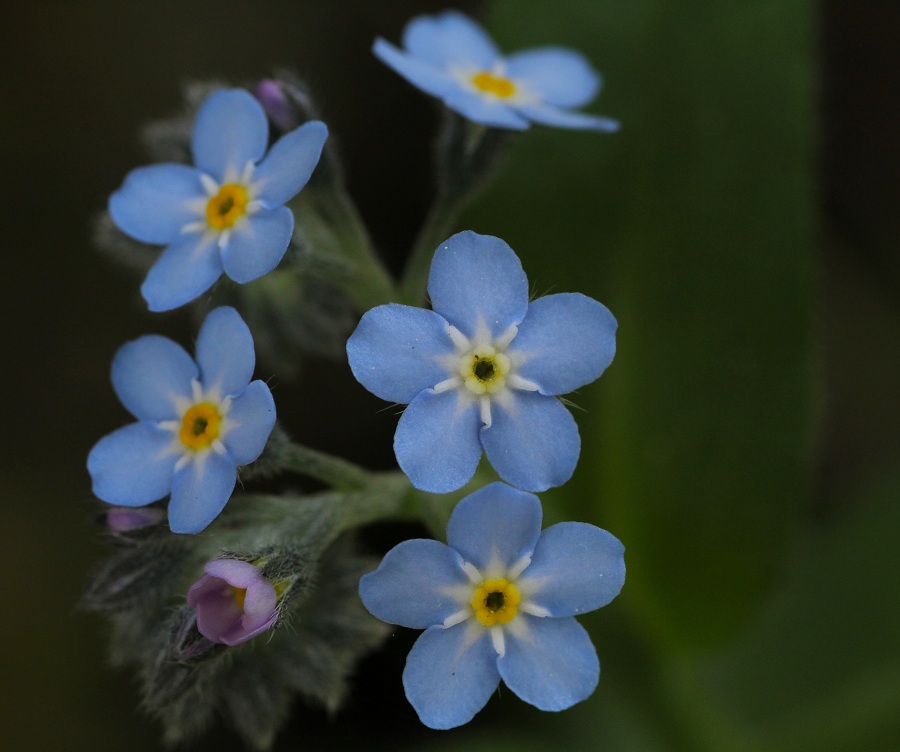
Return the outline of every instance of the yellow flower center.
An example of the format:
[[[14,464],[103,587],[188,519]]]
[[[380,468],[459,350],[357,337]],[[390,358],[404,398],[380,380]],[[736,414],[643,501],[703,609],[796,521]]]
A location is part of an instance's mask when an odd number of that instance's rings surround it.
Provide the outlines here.
[[[230,183],[221,186],[217,194],[209,199],[206,209],[206,215],[209,226],[216,230],[223,230],[231,228],[245,213],[249,198],[247,190],[241,185]]]
[[[245,588],[239,588],[232,586],[234,599],[240,609],[244,611],[244,604],[247,592]]]
[[[216,406],[208,402],[204,402],[195,405],[186,410],[183,416],[179,437],[182,443],[187,447],[194,450],[200,450],[208,448],[219,436],[221,425],[221,416]]]
[[[509,373],[511,364],[509,359],[505,354],[498,352],[492,345],[478,348],[461,359],[459,373],[468,389],[477,395],[483,395],[487,393],[494,393],[503,388],[507,374]]]
[[[476,618],[483,626],[493,626],[498,623],[507,624],[516,616],[521,598],[516,585],[504,578],[486,579],[475,591],[471,603]]]
[[[495,75],[487,71],[482,71],[472,76],[470,80],[473,86],[482,93],[489,94],[499,98],[504,99],[514,96],[516,93],[516,86],[512,81],[504,77]]]

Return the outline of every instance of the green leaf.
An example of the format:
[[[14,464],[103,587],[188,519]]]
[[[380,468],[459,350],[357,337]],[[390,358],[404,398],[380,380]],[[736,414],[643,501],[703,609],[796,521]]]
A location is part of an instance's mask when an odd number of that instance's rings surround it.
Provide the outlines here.
[[[900,528],[900,474],[852,503],[843,518],[806,536],[793,554],[785,582],[743,635],[726,648],[695,660],[674,661],[669,668],[670,696],[679,709],[708,739],[700,748],[722,749],[726,740],[743,738],[758,752],[840,752],[857,748],[879,752],[897,749],[900,734],[900,570],[897,566],[897,532]]]
[[[811,220],[811,6],[804,0],[748,3],[580,2],[543,3],[502,1],[494,3],[490,26],[507,52],[554,42],[579,48],[605,76],[606,89],[588,110],[621,119],[621,133],[606,135],[536,127],[521,136],[508,165],[486,198],[467,214],[464,227],[503,236],[522,257],[535,294],[579,290],[606,303],[619,320],[618,355],[602,380],[572,396],[583,439],[582,457],[573,481],[545,498],[545,506],[564,504],[567,513],[609,528],[626,543],[629,573],[623,596],[655,639],[671,645],[696,647],[723,639],[744,624],[770,588],[805,504],[814,419]]]

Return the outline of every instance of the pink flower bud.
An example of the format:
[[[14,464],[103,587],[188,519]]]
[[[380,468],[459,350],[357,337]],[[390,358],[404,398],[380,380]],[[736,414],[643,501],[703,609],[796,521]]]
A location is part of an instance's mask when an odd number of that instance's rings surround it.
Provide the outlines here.
[[[245,642],[271,627],[276,619],[277,596],[273,583],[261,575],[261,570],[249,562],[233,559],[218,559],[204,564],[205,574],[190,587],[187,596],[188,605],[196,609],[198,630],[205,637],[214,642],[233,646]]]

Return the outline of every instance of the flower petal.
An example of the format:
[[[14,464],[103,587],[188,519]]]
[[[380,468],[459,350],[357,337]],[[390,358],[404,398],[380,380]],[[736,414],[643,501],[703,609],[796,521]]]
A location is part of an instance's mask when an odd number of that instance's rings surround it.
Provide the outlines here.
[[[520,105],[516,107],[520,113],[534,122],[551,126],[580,130],[592,130],[602,132],[617,132],[620,128],[620,123],[616,120],[580,112],[575,112],[556,108],[549,105],[534,104],[532,105]]]
[[[261,209],[233,229],[230,239],[222,252],[222,261],[226,274],[234,281],[243,284],[259,278],[276,268],[283,257],[291,240],[294,224],[293,214],[287,207],[280,207],[271,210]]]
[[[468,119],[488,126],[518,130],[524,130],[530,127],[529,120],[521,116],[515,109],[491,96],[483,95],[458,87],[447,92],[442,98],[447,107],[459,113]]]
[[[124,506],[142,506],[164,498],[171,490],[173,469],[178,457],[177,453],[168,451],[172,441],[172,433],[161,429],[152,423],[140,422],[127,425],[102,438],[91,450],[88,456],[87,467],[92,479],[94,495],[106,502]]]
[[[204,575],[192,585],[187,594],[187,603],[196,610],[198,631],[206,638],[217,643],[225,643],[224,637],[240,628],[242,612],[236,601],[234,591],[227,581],[215,576]]]
[[[528,282],[520,261],[509,245],[499,238],[465,231],[452,236],[435,251],[429,276],[428,289],[433,309],[468,336],[474,335],[481,321],[496,336],[522,321],[528,309]]]
[[[255,171],[253,177],[255,197],[270,208],[281,206],[295,196],[305,186],[318,163],[328,132],[326,125],[319,121],[311,121],[288,133],[276,142]]]
[[[564,293],[542,297],[532,302],[509,350],[526,358],[519,372],[523,377],[538,384],[542,394],[557,395],[572,391],[597,379],[611,363],[615,354],[617,321],[605,306],[589,297],[576,293]]]
[[[430,627],[418,639],[409,653],[403,675],[403,683],[406,695],[424,725],[434,729],[449,729],[465,724],[484,706],[499,684],[496,655],[487,632],[474,636],[468,623],[462,623],[448,629],[441,627]]]
[[[543,531],[536,545],[531,562],[519,580],[520,587],[530,593],[529,600],[548,611],[551,617],[565,617],[587,612],[607,605],[621,590],[625,577],[624,546],[615,536],[600,528],[582,522],[564,522],[552,526]]]
[[[262,452],[274,426],[276,418],[275,404],[269,387],[260,379],[250,383],[241,395],[235,399],[227,416],[228,431],[223,441],[238,466],[249,464],[257,459]]]
[[[439,356],[453,352],[453,344],[447,332],[448,325],[445,319],[432,311],[398,304],[387,304],[368,310],[346,344],[349,364],[355,377],[365,388],[382,399],[399,403],[408,403],[423,390],[434,386],[449,376],[446,370],[437,360]]]
[[[115,392],[126,409],[141,420],[160,421],[180,418],[176,404],[178,399],[190,397],[192,392],[191,381],[198,377],[198,369],[194,361],[181,346],[169,339],[158,335],[146,335],[121,346],[112,360],[111,379]]]
[[[243,628],[254,635],[271,625],[276,617],[277,596],[273,583],[262,577],[258,579],[247,587],[244,603],[244,615],[242,619]]]
[[[141,242],[164,245],[177,239],[183,226],[198,220],[197,212],[189,204],[205,195],[197,170],[187,165],[173,164],[158,164],[133,170],[127,175],[123,185],[109,198],[108,207],[111,218],[122,231]]]
[[[401,417],[394,438],[394,450],[400,467],[416,488],[433,493],[447,493],[461,487],[473,477],[483,450],[478,439],[479,418],[476,403],[464,404],[454,390],[437,394],[428,389],[416,395]]]
[[[223,272],[222,265],[218,248],[213,237],[193,233],[183,236],[166,248],[149,272],[141,287],[141,292],[151,311],[158,312],[172,310],[193,300],[211,287]]]
[[[597,686],[600,669],[596,651],[586,631],[572,618],[538,618],[523,614],[519,618],[524,620],[528,630],[521,636],[517,630],[506,630],[506,653],[498,661],[499,672],[507,686],[523,700],[545,711],[561,711],[587,698]]]
[[[435,540],[414,539],[404,541],[389,551],[377,569],[363,576],[360,581],[359,592],[364,605],[378,619],[392,624],[419,629],[441,624],[463,606],[452,594],[454,589],[469,584],[459,554],[451,548]]]
[[[558,107],[580,107],[592,101],[600,90],[601,78],[583,55],[571,49],[558,47],[543,47],[515,53],[506,57],[506,75],[510,78],[524,83],[529,93],[537,95],[542,102]]]
[[[482,70],[491,70],[501,55],[499,49],[481,26],[469,17],[454,11],[446,11],[435,16],[419,16],[411,20],[404,29],[403,38],[403,46],[414,57],[443,68],[464,66]]]
[[[200,371],[202,384],[206,390],[217,388],[221,397],[238,393],[245,389],[252,377],[255,364],[255,356],[253,339],[249,329],[237,311],[233,307],[224,306],[215,309],[208,314],[199,332],[196,347],[196,358]]]
[[[209,449],[202,460],[195,460],[175,473],[172,484],[172,492],[168,510],[170,529],[176,533],[199,533],[209,525],[222,510],[230,497],[236,482],[236,465],[234,459],[228,455],[220,455]]]
[[[263,578],[260,569],[250,562],[237,559],[220,558],[207,562],[204,566],[204,570],[207,574],[225,580],[230,586],[246,589]]]
[[[511,487],[495,481],[462,499],[453,510],[447,528],[447,543],[468,562],[474,565],[486,576],[502,576],[505,572],[489,573],[484,572],[493,564],[507,569],[523,558],[532,554],[541,533],[542,509],[539,499],[534,495]]]
[[[192,151],[196,167],[213,177],[218,182],[237,177],[248,162],[257,163],[265,153],[268,139],[268,124],[263,108],[249,92],[239,89],[216,91],[205,100],[196,117],[192,137]]]
[[[565,483],[573,474],[580,452],[580,439],[577,426],[572,416],[558,399],[533,392],[513,391],[514,399],[507,410],[494,402],[492,409],[492,426],[481,429],[481,441],[490,462],[504,481],[524,490],[539,492]]]
[[[431,95],[442,98],[451,92],[459,89],[459,82],[447,73],[429,63],[407,54],[385,40],[378,37],[373,45],[372,50],[373,54],[389,67],[416,87]]]

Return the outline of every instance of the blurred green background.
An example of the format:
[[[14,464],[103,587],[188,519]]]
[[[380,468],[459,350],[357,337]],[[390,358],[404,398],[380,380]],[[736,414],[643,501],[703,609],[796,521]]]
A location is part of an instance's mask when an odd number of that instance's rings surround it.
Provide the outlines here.
[[[16,3],[0,25],[0,205],[6,269],[0,280],[4,346],[0,558],[4,575],[0,712],[5,749],[158,750],[159,729],[140,712],[133,678],[104,664],[105,622],[76,606],[93,566],[103,555],[84,458],[94,441],[126,420],[108,383],[109,360],[122,341],[153,331],[190,343],[194,328],[187,313],[149,315],[138,295],[139,278],[93,249],[92,220],[129,169],[148,162],[136,134],[144,123],[178,112],[185,80],[248,82],[288,65],[309,81],[345,160],[351,190],[392,268],[397,269],[429,203],[429,138],[438,119],[435,106],[378,63],[367,50],[376,34],[395,41],[410,16],[453,6],[478,15],[506,51],[555,42],[579,48],[603,71],[607,87],[590,111],[622,119],[622,133],[607,136],[537,128],[519,138],[497,179],[471,207],[460,226],[505,238],[522,257],[534,293],[578,290],[606,302],[620,320],[618,357],[602,380],[573,396],[583,439],[582,459],[571,484],[544,496],[547,522],[577,518],[605,527],[624,540],[629,573],[623,593],[612,605],[586,617],[603,665],[600,687],[591,699],[564,714],[542,714],[502,689],[470,726],[442,734],[422,728],[402,696],[400,672],[414,633],[398,629],[382,652],[364,662],[347,706],[333,718],[299,707],[275,747],[521,751],[569,748],[610,752],[835,752],[900,749],[900,261],[896,207],[900,183],[898,5],[887,2],[603,0],[416,1],[116,3],[60,2]],[[353,383],[344,365],[312,361],[296,382],[259,368],[273,383],[281,417],[297,438],[375,467],[390,467],[394,415]],[[219,728],[194,749],[242,749],[236,738]]]

